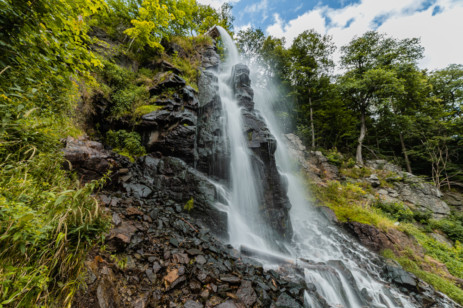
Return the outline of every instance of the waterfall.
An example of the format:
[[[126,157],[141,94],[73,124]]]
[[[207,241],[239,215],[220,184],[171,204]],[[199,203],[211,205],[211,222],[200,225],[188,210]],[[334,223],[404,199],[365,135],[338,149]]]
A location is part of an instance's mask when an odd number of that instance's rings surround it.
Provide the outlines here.
[[[418,307],[411,298],[386,282],[381,277],[381,267],[376,261],[378,257],[355,242],[347,235],[326,220],[308,200],[303,182],[297,175],[297,169],[293,165],[273,110],[272,103],[279,96],[272,91],[276,87],[254,88],[254,100],[257,117],[261,118],[268,128],[270,139],[272,135],[276,141],[275,161],[279,173],[287,182],[287,197],[291,206],[289,212],[292,229],[292,238],[283,244],[274,245],[282,240],[275,237],[272,228],[261,214],[263,198],[265,192],[256,170],[256,161],[253,157],[254,153],[249,147],[249,140],[243,127],[244,123],[243,116],[247,108],[240,106],[234,94],[231,78],[233,70],[240,61],[239,53],[229,34],[222,27],[218,27],[226,54],[226,58],[218,74],[220,95],[225,119],[224,128],[230,151],[230,183],[226,203],[228,203],[228,227],[231,244],[238,249],[243,245],[252,249],[294,260],[303,260],[304,278],[310,290],[305,293],[306,307],[406,307]],[[262,84],[255,80],[259,76],[251,74],[252,84]],[[260,260],[268,266],[274,266],[267,261]]]

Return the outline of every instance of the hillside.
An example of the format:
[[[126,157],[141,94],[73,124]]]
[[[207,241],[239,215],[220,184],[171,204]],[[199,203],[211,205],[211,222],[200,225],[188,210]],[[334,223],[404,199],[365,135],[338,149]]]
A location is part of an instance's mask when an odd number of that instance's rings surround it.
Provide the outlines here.
[[[233,18],[229,3],[218,9],[189,0],[104,0],[14,1],[0,1],[0,119],[0,307],[300,307],[365,306],[460,307],[463,303],[463,266],[462,130],[463,67],[456,65],[430,72],[417,68],[423,50],[417,39],[399,40],[371,31],[342,47],[344,73],[334,76],[332,56],[335,48],[329,37],[308,30],[297,37],[291,45],[253,28],[233,33]],[[242,59],[239,55],[231,36],[235,37]]]

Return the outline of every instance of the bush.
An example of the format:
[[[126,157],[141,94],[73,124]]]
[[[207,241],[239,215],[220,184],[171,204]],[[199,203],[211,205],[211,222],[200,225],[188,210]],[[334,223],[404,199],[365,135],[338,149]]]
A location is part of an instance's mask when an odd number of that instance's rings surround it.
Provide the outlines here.
[[[338,152],[336,148],[332,148],[334,149],[330,149],[326,155],[327,158],[329,162],[339,167],[343,164],[344,156],[340,153]]]
[[[102,77],[108,85],[114,88],[123,88],[135,78],[135,74],[129,70],[109,61],[104,61],[104,68],[102,73]]]
[[[463,242],[463,227],[460,221],[449,218],[451,219],[431,220],[429,222],[431,228],[438,229],[445,233],[451,240]]]
[[[404,204],[400,203],[392,203],[382,202],[381,200],[377,200],[373,205],[374,207],[378,208],[385,213],[390,217],[401,222],[413,222],[414,220],[414,213],[407,207]]]
[[[140,105],[143,101],[148,100],[149,96],[148,89],[144,86],[138,86],[130,85],[126,87],[116,91],[112,96],[113,105],[111,109],[111,114],[116,117],[121,116],[125,114],[130,114],[135,109],[135,105]]]
[[[113,148],[113,150],[117,152],[122,155],[129,157],[134,162],[134,156],[140,156],[145,155],[145,148],[141,144],[141,137],[138,133],[134,132],[127,132],[126,130],[122,130],[114,131],[111,130],[107,132],[106,139],[106,143]]]

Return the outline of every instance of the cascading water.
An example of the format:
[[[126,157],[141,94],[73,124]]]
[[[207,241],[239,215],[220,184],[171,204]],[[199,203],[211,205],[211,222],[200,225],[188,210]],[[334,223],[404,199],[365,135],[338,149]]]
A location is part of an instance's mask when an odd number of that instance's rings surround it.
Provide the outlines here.
[[[244,244],[261,249],[270,249],[261,235],[265,234],[265,230],[258,230],[264,225],[260,220],[257,206],[259,202],[259,189],[254,181],[255,177],[251,163],[246,141],[241,128],[243,126],[241,114],[241,110],[236,101],[229,82],[233,65],[237,64],[239,60],[239,54],[237,49],[231,38],[223,28],[217,27],[220,33],[227,52],[227,59],[223,64],[222,69],[219,75],[219,87],[220,95],[226,117],[225,131],[229,141],[230,149],[230,171],[231,179],[230,210],[228,214],[230,243],[236,247]]]
[[[284,141],[272,109],[272,103],[278,95],[269,88],[263,89],[255,88],[254,102],[264,118],[268,128],[277,141],[276,162],[280,172],[287,179],[289,200],[292,206],[290,216],[293,229],[293,238],[286,246],[287,254],[283,256],[303,263],[305,279],[308,285],[314,286],[315,290],[305,294],[306,307],[418,307],[413,300],[385,282],[380,275],[381,267],[371,260],[378,260],[377,256],[355,243],[346,235],[335,227],[329,224],[307,200],[302,182],[298,177]],[[281,250],[275,251],[269,227],[259,214],[262,190],[261,182],[256,179],[247,139],[243,132],[242,108],[238,104],[235,98],[229,80],[234,66],[240,62],[239,54],[231,38],[223,28],[217,26],[227,55],[226,60],[222,65],[219,75],[219,88],[224,112],[225,124],[224,128],[230,149],[230,191],[226,192],[221,186],[222,196],[226,196],[228,204],[228,225],[231,244],[238,249],[243,246],[275,255],[282,256]],[[256,76],[251,75],[251,80],[256,84]],[[227,208],[221,205],[221,209]]]

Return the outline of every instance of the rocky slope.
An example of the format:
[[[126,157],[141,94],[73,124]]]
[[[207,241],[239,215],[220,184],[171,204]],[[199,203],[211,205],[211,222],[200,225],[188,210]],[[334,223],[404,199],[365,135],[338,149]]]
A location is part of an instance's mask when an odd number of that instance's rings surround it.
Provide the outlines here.
[[[218,93],[216,72],[220,61],[214,47],[209,47],[203,53],[201,74],[199,80],[199,93],[191,87],[166,64],[167,78],[150,88],[150,94],[160,108],[141,117],[132,128],[141,134],[143,143],[149,154],[139,158],[134,162],[107,149],[100,143],[83,138],[78,140],[70,138],[66,141],[65,155],[70,167],[78,172],[83,181],[96,179],[111,171],[110,180],[98,196],[112,220],[113,227],[101,247],[96,247],[87,258],[86,288],[82,288],[73,303],[74,307],[298,307],[304,306],[304,292],[314,293],[314,286],[305,282],[303,266],[272,256],[264,256],[280,263],[274,270],[265,271],[260,263],[245,255],[253,254],[252,250],[239,252],[222,242],[228,237],[226,214],[220,208],[224,196],[217,183],[227,185],[229,178],[228,165],[229,157],[221,115],[221,103]],[[275,237],[288,241],[291,237],[291,225],[288,214],[289,204],[284,183],[275,165],[275,141],[254,107],[248,67],[237,65],[230,81],[236,98],[243,108],[244,127],[242,132],[248,139],[256,171],[265,186],[263,216],[275,231]],[[383,278],[411,293],[415,301],[424,307],[435,307],[447,299],[396,264],[379,262],[383,268]],[[326,158],[315,152],[307,162],[302,144],[293,136],[288,136],[302,165],[323,185],[327,177],[340,177],[337,168],[327,163]],[[343,226],[358,236],[360,242],[376,251],[387,246],[392,241],[391,248],[397,244],[387,235],[354,223]],[[322,207],[329,220],[337,222],[332,212]],[[401,235],[397,235],[399,243],[409,244]],[[404,195],[408,188],[404,185],[397,197]],[[329,306],[319,297],[319,304],[323,307]],[[394,192],[386,191],[390,198],[395,198]],[[165,91],[171,93],[168,97],[161,95]],[[446,215],[444,210],[435,213]],[[105,116],[103,111],[96,118]],[[428,195],[440,198],[432,192]]]

